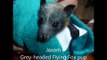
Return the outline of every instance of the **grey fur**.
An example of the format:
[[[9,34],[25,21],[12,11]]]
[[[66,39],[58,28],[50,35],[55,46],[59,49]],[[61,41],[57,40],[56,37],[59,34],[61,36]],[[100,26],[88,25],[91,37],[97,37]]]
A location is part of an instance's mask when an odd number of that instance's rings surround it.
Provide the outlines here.
[[[64,7],[57,3],[47,3],[49,4],[45,4],[42,6],[41,7],[38,13],[39,20],[38,21],[39,30],[38,35],[38,40],[42,42],[44,42],[48,40],[62,30],[63,30],[64,27],[68,25],[69,21],[69,17],[67,17],[67,15],[65,11],[64,12]]]

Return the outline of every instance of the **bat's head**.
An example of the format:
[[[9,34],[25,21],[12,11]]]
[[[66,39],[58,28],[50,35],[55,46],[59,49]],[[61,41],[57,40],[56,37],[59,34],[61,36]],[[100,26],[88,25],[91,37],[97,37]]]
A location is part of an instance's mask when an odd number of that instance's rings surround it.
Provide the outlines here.
[[[46,3],[46,1],[45,0],[41,0],[40,6],[41,5],[40,9],[38,13],[38,25],[39,29],[38,34],[38,41],[45,42],[49,40],[50,38],[54,36],[59,32],[66,26],[68,25],[70,19],[69,18],[70,13],[71,14],[74,7],[74,5],[69,5],[65,7],[64,7],[61,5],[57,3]]]

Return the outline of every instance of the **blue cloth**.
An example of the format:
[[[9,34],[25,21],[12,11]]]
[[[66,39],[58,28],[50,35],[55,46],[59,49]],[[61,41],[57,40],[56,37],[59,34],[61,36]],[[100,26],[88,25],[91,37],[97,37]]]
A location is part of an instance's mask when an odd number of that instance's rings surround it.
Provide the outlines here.
[[[70,54],[69,49],[69,47],[66,51],[62,52],[58,52],[54,53],[55,52],[49,53],[47,53],[46,50],[48,48],[56,48],[61,49],[61,47],[58,41],[57,40],[56,36],[52,37],[48,42],[44,43],[40,43],[36,41],[38,29],[37,20],[38,22],[38,17],[37,13],[40,7],[40,0],[14,0],[13,5],[13,40],[19,45],[23,47],[24,45],[25,44],[29,51],[35,54],[44,55],[59,55],[66,56]],[[75,56],[84,56],[88,54],[89,54],[94,51],[94,37],[92,32],[90,28],[88,27],[82,22],[73,14],[71,14],[70,18],[72,19],[72,23],[86,30],[87,30],[88,33],[84,34],[83,36],[79,37],[75,40],[74,39],[72,45],[73,47],[73,52]],[[54,2],[51,0],[47,0],[47,2]],[[68,59],[67,57],[66,59]]]
[[[74,55],[81,55],[79,56],[83,55],[83,56],[88,54],[94,51],[94,36],[92,30],[80,20],[73,14],[71,14],[72,23],[88,31],[88,33],[81,37],[77,38],[77,40],[73,40],[73,45],[72,43],[74,50]]]

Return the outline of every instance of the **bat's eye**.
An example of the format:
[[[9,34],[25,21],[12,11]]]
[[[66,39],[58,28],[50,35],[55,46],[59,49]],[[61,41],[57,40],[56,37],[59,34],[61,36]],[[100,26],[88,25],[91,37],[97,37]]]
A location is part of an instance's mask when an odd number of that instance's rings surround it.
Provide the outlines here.
[[[43,22],[43,18],[39,18],[38,23],[39,27]]]
[[[60,22],[54,21],[52,24],[53,27],[57,27],[59,23]]]

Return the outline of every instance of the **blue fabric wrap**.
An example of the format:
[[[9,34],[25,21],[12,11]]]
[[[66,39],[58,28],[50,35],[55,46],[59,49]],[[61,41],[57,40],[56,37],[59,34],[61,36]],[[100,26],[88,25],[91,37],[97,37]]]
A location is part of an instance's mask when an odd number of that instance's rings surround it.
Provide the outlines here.
[[[94,36],[92,30],[80,20],[73,14],[71,14],[71,17],[72,23],[86,30],[87,30],[87,34],[83,35],[84,36],[78,37],[75,41],[74,39],[72,45],[74,50],[74,55],[78,55],[82,56],[80,55],[84,56],[94,51]]]
[[[53,48],[57,49],[57,48],[62,50],[61,47],[61,46],[57,40],[56,36],[52,37],[50,40],[45,43],[41,43],[36,41],[38,29],[37,20],[38,22],[38,15],[37,13],[40,7],[40,0],[14,0],[13,5],[13,39],[18,45],[23,47],[25,44],[26,46],[30,52],[34,53],[32,54],[47,55],[58,55],[65,56],[69,55],[69,47],[66,51],[62,52],[48,52],[47,54],[46,49],[49,48]],[[80,37],[78,37],[75,41],[74,39],[72,43],[73,49],[73,51],[74,55],[79,56],[83,56],[88,54],[94,51],[94,37],[92,32],[90,28],[88,27],[82,22],[73,14],[71,14],[71,17],[70,15],[72,22],[73,23],[78,26],[88,31],[87,32],[85,35],[84,35]],[[53,0],[47,0],[47,2],[53,2]],[[66,59],[68,59],[67,57]]]

